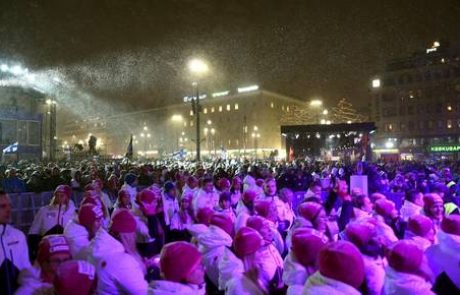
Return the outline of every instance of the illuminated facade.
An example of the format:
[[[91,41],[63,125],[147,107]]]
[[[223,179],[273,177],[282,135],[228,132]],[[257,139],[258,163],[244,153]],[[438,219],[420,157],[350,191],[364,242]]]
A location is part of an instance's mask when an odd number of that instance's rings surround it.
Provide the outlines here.
[[[415,157],[426,155],[430,152],[430,147],[435,145],[452,144],[460,143],[460,47],[434,41],[433,46],[423,51],[415,53],[412,57],[403,59],[393,60],[387,66],[385,72],[373,79],[371,84],[372,90],[372,117],[378,128],[374,139],[375,149],[384,153],[399,153],[402,158],[411,159]]]
[[[242,155],[264,157],[268,157],[272,151],[284,152],[284,148],[280,134],[281,120],[283,113],[289,112],[296,106],[307,104],[297,99],[260,89],[256,85],[233,90],[223,91],[210,94],[200,94],[201,114],[201,140],[202,156],[219,155],[224,151],[231,155]],[[134,148],[136,153],[153,157],[165,156],[181,149],[186,149],[191,158],[195,150],[196,119],[192,110],[191,97],[184,97],[182,103],[164,107],[80,121],[72,121],[64,123],[60,137],[66,144],[73,145],[79,142],[85,146],[90,133],[99,138],[98,148],[104,153],[118,155],[124,155],[129,140],[130,134],[134,134]]]

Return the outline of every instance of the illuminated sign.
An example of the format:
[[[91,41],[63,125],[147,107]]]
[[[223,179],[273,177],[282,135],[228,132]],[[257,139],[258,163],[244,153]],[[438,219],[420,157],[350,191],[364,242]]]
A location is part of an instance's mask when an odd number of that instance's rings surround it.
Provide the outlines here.
[[[433,152],[459,152],[460,150],[460,145],[444,145],[442,146],[430,146],[430,151]]]
[[[259,89],[259,86],[257,85],[253,85],[251,86],[238,88],[238,93],[242,93],[247,92],[255,91]]]
[[[196,96],[185,96],[183,99],[184,102],[190,102],[196,98]],[[205,94],[201,95],[199,97],[200,101],[201,100],[206,98],[208,96]]]
[[[212,94],[212,97],[218,97],[230,95],[228,94],[231,92],[227,91],[223,91],[221,92],[217,92]]]

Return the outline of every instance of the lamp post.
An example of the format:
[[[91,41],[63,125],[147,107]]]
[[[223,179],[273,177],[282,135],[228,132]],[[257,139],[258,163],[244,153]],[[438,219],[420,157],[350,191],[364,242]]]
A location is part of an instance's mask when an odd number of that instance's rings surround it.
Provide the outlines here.
[[[195,86],[196,93],[196,97],[192,101],[193,111],[196,117],[196,160],[200,162],[201,156],[201,148],[200,143],[201,145],[200,130],[200,116],[201,108],[199,100],[199,86],[197,81],[192,84]],[[188,67],[190,71],[194,77],[198,81],[199,76],[205,74],[209,71],[207,64],[203,61],[199,59],[193,59],[188,62]]]

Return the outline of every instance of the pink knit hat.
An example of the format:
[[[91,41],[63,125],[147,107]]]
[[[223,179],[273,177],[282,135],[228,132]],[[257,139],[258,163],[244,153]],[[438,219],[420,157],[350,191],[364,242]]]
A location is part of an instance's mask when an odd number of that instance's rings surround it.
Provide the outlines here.
[[[55,254],[65,253],[66,254],[71,255],[70,251],[70,247],[66,239],[63,235],[50,235],[42,238],[39,245],[38,250],[37,257],[37,261],[41,264],[47,260]]]
[[[246,226],[251,228],[254,229],[259,232],[264,226],[268,226],[268,221],[267,219],[260,216],[252,216],[247,219]]]
[[[435,203],[439,203],[443,204],[444,202],[442,198],[436,193],[428,193],[430,194],[425,194],[423,198],[425,208],[431,208]]]
[[[251,228],[247,227],[242,227],[236,234],[234,240],[234,248],[236,253],[238,257],[243,258],[243,257],[254,253],[262,247],[263,243],[263,239],[261,235],[255,230]]]
[[[374,237],[375,233],[375,227],[373,224],[366,222],[363,223],[359,222],[354,222],[349,224],[348,224],[345,230],[346,235],[349,241],[351,242],[358,247],[362,247],[368,244],[370,240]]]
[[[331,278],[349,285],[357,289],[358,289],[363,282],[365,274],[364,271],[364,264],[362,256],[356,246],[349,242],[345,241],[337,241],[326,245],[320,250],[319,257],[319,270],[321,274],[329,278]]]
[[[376,213],[384,217],[388,217],[392,215],[392,214],[396,209],[394,202],[391,201],[387,199],[380,199],[375,202],[375,209]]]
[[[423,250],[413,242],[408,240],[401,240],[396,243],[387,253],[387,257],[389,265],[394,269],[399,272],[414,274],[418,274],[422,263],[423,257]]]
[[[261,216],[265,218],[269,217],[271,209],[274,207],[272,206],[276,206],[272,201],[268,200],[257,200],[254,204],[254,208],[256,213]]]
[[[242,196],[242,200],[245,202],[250,202],[254,201],[257,196],[257,192],[256,191],[252,189],[249,189],[245,191]]]
[[[309,230],[308,232],[302,229],[294,231],[292,238],[292,244],[291,248],[292,252],[299,263],[306,267],[315,265],[320,251],[327,243],[325,239],[319,235],[315,234],[314,231]]]
[[[315,202],[304,202],[298,206],[298,211],[299,215],[309,221],[313,222],[323,208],[322,205],[319,204]]]
[[[218,186],[220,190],[227,189],[231,187],[231,185],[230,181],[226,178],[220,178],[218,182]]]
[[[121,209],[115,213],[112,217],[112,219],[110,227],[111,231],[118,233],[133,233],[136,231],[136,227],[137,227],[136,221],[130,211],[126,209]]]
[[[234,227],[233,223],[231,219],[228,215],[215,213],[211,216],[210,221],[210,225],[212,225],[216,226],[220,228],[226,232],[231,236],[233,236],[234,231]]]
[[[423,215],[416,215],[409,218],[407,228],[408,230],[417,236],[425,237],[433,227],[433,223],[432,223],[431,219]]]
[[[53,283],[55,290],[58,295],[89,295],[93,294],[97,284],[97,281],[95,277],[95,267],[91,264],[85,261],[70,260],[60,264],[57,270]]]
[[[460,236],[460,216],[458,215],[451,215],[444,217],[441,224],[441,228],[445,233]]]
[[[101,209],[101,208],[96,205],[92,204],[86,204],[82,206],[81,206],[78,213],[78,220],[80,224],[81,225],[87,227],[93,225],[96,220],[103,218],[103,213]]]
[[[166,280],[181,283],[186,282],[189,275],[195,271],[197,267],[202,261],[202,255],[193,244],[181,241],[179,242],[173,242],[165,245],[160,254],[160,268],[162,277]]]
[[[209,226],[211,217],[214,213],[215,212],[211,209],[207,207],[202,207],[204,208],[200,208],[196,214],[196,217],[197,223],[203,224],[207,226]]]
[[[139,193],[137,197],[140,202],[151,204],[153,202],[157,199],[157,196],[154,191],[148,189],[144,189]]]
[[[55,190],[54,193],[55,195],[57,192],[61,192],[65,194],[70,198],[71,197],[72,191],[71,187],[68,185],[58,185]]]

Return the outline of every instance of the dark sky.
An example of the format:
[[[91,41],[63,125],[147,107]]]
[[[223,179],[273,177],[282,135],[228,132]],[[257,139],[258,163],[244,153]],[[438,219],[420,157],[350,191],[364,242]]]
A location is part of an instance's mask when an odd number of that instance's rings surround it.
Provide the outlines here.
[[[426,47],[436,39],[446,39],[457,43],[460,39],[460,0],[416,1],[402,0],[368,1],[348,0],[326,1],[289,1],[255,0],[233,1],[207,0],[171,0],[167,1],[141,0],[40,1],[0,0],[0,60],[17,60],[34,70],[57,69],[84,91],[99,99],[121,105],[128,104],[132,108],[152,106],[163,101],[179,102],[184,95],[190,92],[190,80],[187,76],[186,60],[194,56],[200,56],[208,60],[213,73],[202,82],[210,90],[222,90],[240,85],[258,83],[264,88],[303,99],[319,96],[332,103],[346,96],[358,107],[366,105],[368,98],[368,87],[371,76],[381,71],[388,60],[395,57],[403,57]]]

